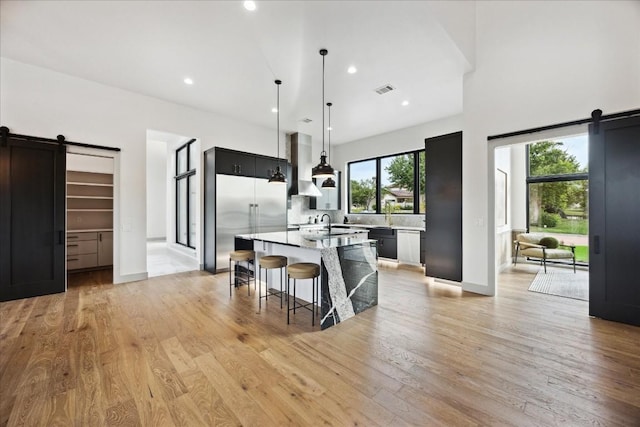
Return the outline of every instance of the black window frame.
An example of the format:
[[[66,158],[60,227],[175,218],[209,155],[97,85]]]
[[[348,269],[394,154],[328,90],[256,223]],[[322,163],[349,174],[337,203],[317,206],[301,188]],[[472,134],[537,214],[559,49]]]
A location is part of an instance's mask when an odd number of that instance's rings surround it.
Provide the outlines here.
[[[196,164],[192,165],[191,162],[196,163],[195,159],[191,159],[190,152],[191,145],[195,142],[195,138],[178,147],[175,151],[175,177],[174,175],[175,184],[175,242],[181,245],[192,249],[196,249],[195,242],[191,242],[191,227],[189,219],[190,218],[191,192],[190,177],[196,174]],[[179,210],[180,205],[178,200],[179,194],[179,185],[182,180],[186,180],[186,234],[186,244],[179,240],[179,223],[180,219]],[[185,172],[179,173],[179,154],[182,150],[186,150],[187,167]]]
[[[414,174],[413,193],[413,212],[393,213],[393,215],[414,215],[419,214],[424,215],[424,212],[420,212],[420,153],[424,153],[424,149],[420,149],[402,152],[355,160],[347,162],[347,213],[361,215],[380,214],[384,214],[383,208],[381,207],[382,193],[381,177],[382,165],[382,160],[391,157],[396,157],[406,155],[413,155]],[[366,162],[375,160],[376,175],[375,180],[376,190],[375,188],[376,195],[375,200],[376,208],[375,212],[352,212],[351,193],[351,165],[359,163]]]
[[[526,232],[530,233],[530,184],[579,181],[584,180],[589,181],[589,171],[581,173],[543,175],[531,176],[530,169],[530,146],[536,142],[526,144],[525,149],[526,190],[525,194],[526,200]],[[589,266],[588,262],[577,261],[575,265],[582,266]],[[547,262],[555,263],[555,260],[548,260]]]

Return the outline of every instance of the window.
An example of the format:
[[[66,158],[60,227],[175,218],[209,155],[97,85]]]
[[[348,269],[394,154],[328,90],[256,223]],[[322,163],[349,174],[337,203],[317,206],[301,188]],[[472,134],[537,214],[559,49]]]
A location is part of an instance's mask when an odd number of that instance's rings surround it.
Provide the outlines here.
[[[350,163],[348,167],[349,179],[349,213],[375,213],[377,208],[376,201],[377,168],[375,159],[366,161]]]
[[[386,213],[414,213],[415,164],[414,153],[385,157],[380,159],[381,167],[381,193],[382,211]]]
[[[404,213],[413,214],[425,212],[425,185],[424,150],[421,150],[348,163],[349,199],[349,213],[390,213],[399,214]]]
[[[527,184],[527,212],[529,232],[541,232],[555,237],[562,243],[576,245],[576,260],[583,263],[588,262],[588,139],[586,134],[581,136],[559,139],[552,141],[543,141],[531,144],[527,148],[528,171]]]
[[[196,237],[195,239],[196,223],[196,165],[198,160],[197,153],[197,149],[193,142],[196,140],[191,140],[176,150],[176,173],[175,177],[176,183],[176,242],[185,246],[190,247],[195,249]]]

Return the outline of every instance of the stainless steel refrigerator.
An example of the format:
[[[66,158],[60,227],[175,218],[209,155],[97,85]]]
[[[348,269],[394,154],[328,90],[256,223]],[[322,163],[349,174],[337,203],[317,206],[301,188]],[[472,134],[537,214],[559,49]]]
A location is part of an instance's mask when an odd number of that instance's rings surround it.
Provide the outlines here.
[[[228,269],[229,253],[234,250],[235,235],[285,231],[287,226],[287,186],[280,184],[270,184],[267,179],[216,174],[216,235],[216,271],[222,271]]]

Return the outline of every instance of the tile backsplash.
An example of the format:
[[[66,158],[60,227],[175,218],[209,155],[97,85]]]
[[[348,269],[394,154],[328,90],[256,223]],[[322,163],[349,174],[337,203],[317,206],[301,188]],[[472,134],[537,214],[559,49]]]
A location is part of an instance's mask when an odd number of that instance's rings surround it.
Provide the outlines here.
[[[424,222],[425,217],[424,214],[415,215],[409,214],[403,214],[391,215],[391,224],[388,224],[385,214],[346,214],[350,224],[351,223],[358,224],[381,225],[410,226],[408,227],[424,227],[425,223]]]
[[[384,214],[345,214],[344,210],[331,211],[315,210],[309,209],[309,196],[292,196],[291,201],[291,207],[288,211],[288,224],[301,224],[308,223],[310,217],[312,223],[316,217],[320,218],[325,213],[330,215],[333,223],[343,223],[345,216],[348,218],[349,223],[359,224],[380,225],[388,225]],[[425,215],[416,215],[400,214],[391,216],[391,225],[417,227],[424,227]]]
[[[301,224],[309,222],[309,217],[311,217],[311,222],[313,222],[317,215],[318,221],[323,214],[330,214],[332,223],[342,223],[344,218],[344,212],[341,210],[335,211],[313,210],[309,208],[309,201],[310,197],[306,196],[291,196],[291,207],[288,211],[288,224]]]

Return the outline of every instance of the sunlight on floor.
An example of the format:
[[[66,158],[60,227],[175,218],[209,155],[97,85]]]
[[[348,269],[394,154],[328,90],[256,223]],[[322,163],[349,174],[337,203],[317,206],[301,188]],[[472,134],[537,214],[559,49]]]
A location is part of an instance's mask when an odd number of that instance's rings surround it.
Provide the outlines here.
[[[198,263],[197,259],[191,257],[170,248],[165,241],[147,241],[147,269],[149,277],[153,277],[183,272],[197,270],[199,269]]]

